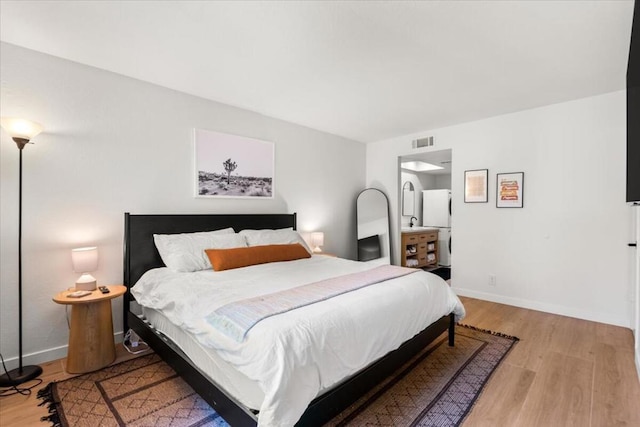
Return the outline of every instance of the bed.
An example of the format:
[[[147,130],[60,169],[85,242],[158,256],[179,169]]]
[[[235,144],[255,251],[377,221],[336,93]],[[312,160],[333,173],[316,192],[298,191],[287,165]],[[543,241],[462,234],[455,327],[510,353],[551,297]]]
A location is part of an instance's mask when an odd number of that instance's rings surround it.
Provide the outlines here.
[[[144,340],[170,365],[232,426],[276,425],[271,416],[271,422],[263,422],[271,413],[271,407],[260,406],[260,402],[267,402],[274,393],[257,385],[258,381],[245,366],[238,366],[228,352],[219,351],[220,355],[201,344],[207,340],[202,333],[178,326],[170,311],[158,309],[141,297],[145,304],[141,305],[134,299],[131,289],[136,283],[143,287],[155,277],[163,286],[173,280],[174,285],[166,285],[166,289],[176,289],[183,276],[167,271],[154,243],[153,234],[191,233],[232,227],[236,232],[248,229],[280,229],[296,227],[296,214],[219,215],[133,215],[126,213],[125,217],[124,282],[128,289],[124,299],[124,330],[130,327]],[[372,331],[372,336],[385,343],[390,338],[403,340],[390,351],[375,348],[383,353],[338,381],[334,379],[318,385],[318,395],[303,401],[306,409],[296,425],[321,425],[350,404],[366,391],[444,332],[449,332],[449,344],[453,345],[455,317],[465,315],[461,304],[454,312],[450,307],[433,321],[410,334],[405,340],[381,329]],[[284,277],[282,264],[290,264],[299,270],[317,271],[361,269],[363,264],[324,256],[314,256],[309,259],[246,268],[259,272],[260,277]],[[262,321],[255,328],[255,336],[268,336],[268,323],[289,316],[298,316],[298,322],[307,317],[317,316],[322,303],[306,307]],[[214,272],[205,271],[189,277],[210,280],[214,276],[237,280],[244,271]],[[349,305],[349,298],[366,297],[364,291],[358,290],[333,299]],[[404,287],[401,281],[415,281],[418,273],[394,280]],[[290,358],[286,347],[280,357]],[[258,423],[258,409],[263,409],[263,416]],[[202,285],[201,292],[211,292],[206,285]],[[187,304],[198,305],[197,299]],[[358,335],[367,328],[360,327]],[[327,376],[320,371],[319,377]]]

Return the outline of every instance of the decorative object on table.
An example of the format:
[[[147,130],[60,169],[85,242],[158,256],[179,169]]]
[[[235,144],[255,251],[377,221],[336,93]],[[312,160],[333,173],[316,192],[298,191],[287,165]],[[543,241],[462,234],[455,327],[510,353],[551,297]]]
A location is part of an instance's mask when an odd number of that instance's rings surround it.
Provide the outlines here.
[[[23,366],[22,329],[22,152],[27,143],[38,134],[42,132],[43,126],[37,123],[22,119],[11,117],[4,117],[0,119],[0,126],[10,135],[17,145],[19,152],[19,183],[18,216],[18,286],[19,348],[18,353],[19,367],[9,371],[0,376],[0,387],[9,387],[18,385],[36,378],[42,374],[42,367],[35,365]]]
[[[445,334],[434,346],[423,351],[371,390],[354,404],[331,420],[327,425],[366,425],[368,420],[393,419],[396,425],[460,425],[490,377],[516,342],[517,338],[459,325],[456,329],[456,347],[448,347]],[[168,366],[155,354],[149,354],[87,374],[50,384],[38,393],[38,397],[48,404],[50,415],[42,420],[64,427],[72,426],[82,422],[92,425],[120,421],[121,425],[157,425],[160,421],[183,425],[228,426],[226,422]],[[137,399],[145,400],[145,406],[127,404]],[[127,399],[121,399],[123,383],[127,384]],[[436,420],[449,420],[444,424],[439,424]],[[406,395],[413,397],[408,402]]]
[[[75,283],[75,289],[82,291],[92,291],[96,289],[97,281],[90,273],[98,269],[98,251],[97,247],[84,247],[73,249],[71,253],[72,257],[73,270],[77,273],[81,273],[81,275]]]
[[[524,172],[515,172],[513,173],[498,173],[496,180],[497,187],[496,192],[496,207],[501,208],[523,208],[523,194]]]
[[[481,169],[479,170],[469,170],[465,171],[464,190],[464,203],[488,203],[488,169]]]
[[[324,233],[322,232],[312,232],[311,234],[312,248],[313,252],[316,253],[321,253],[322,251],[321,246],[325,245],[324,244]]]
[[[274,143],[246,137],[198,129],[194,129],[196,197],[257,198],[274,198]]]

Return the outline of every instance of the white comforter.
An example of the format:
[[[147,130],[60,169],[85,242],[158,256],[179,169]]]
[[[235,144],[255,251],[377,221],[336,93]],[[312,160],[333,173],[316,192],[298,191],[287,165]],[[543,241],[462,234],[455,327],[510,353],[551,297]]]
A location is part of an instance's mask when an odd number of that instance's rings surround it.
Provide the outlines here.
[[[324,256],[314,256],[308,259],[260,265],[219,272],[208,270],[192,273],[178,273],[162,268],[148,271],[131,290],[139,304],[161,311],[169,320],[192,333],[203,345],[213,349],[224,359],[249,378],[258,382],[265,395],[258,418],[258,426],[289,426],[295,424],[311,401],[318,393],[354,373],[393,350],[439,318],[453,311],[457,320],[465,316],[464,307],[451,289],[440,277],[422,271],[361,289],[263,320],[251,329],[243,342],[239,343],[217,331],[204,320],[214,310],[228,303],[371,268],[369,264]]]

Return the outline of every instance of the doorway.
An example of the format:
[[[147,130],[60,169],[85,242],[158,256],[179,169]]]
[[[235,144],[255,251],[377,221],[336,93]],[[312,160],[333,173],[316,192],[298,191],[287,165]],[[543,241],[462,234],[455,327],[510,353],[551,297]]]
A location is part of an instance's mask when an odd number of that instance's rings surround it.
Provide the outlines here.
[[[451,238],[453,234],[451,224],[451,193],[452,149],[441,150],[403,156],[399,156],[400,178],[399,184],[400,206],[400,235],[408,233],[415,233],[421,230],[438,229],[438,263],[424,268],[439,275],[446,280],[450,279],[452,261]]]

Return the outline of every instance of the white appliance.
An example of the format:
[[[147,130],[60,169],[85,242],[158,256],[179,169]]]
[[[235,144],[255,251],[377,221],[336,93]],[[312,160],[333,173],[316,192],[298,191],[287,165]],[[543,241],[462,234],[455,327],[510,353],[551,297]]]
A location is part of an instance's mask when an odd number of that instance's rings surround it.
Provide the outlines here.
[[[442,190],[423,190],[423,226],[434,227],[443,227],[447,228],[451,227],[451,190],[444,189]]]
[[[447,267],[451,267],[451,228],[439,228],[438,243],[438,253],[439,257],[438,264],[440,266]]]
[[[437,228],[439,229],[439,266],[451,267],[451,190],[444,189],[438,190],[423,190],[423,226]]]

